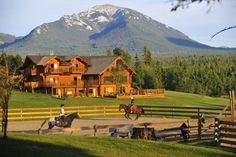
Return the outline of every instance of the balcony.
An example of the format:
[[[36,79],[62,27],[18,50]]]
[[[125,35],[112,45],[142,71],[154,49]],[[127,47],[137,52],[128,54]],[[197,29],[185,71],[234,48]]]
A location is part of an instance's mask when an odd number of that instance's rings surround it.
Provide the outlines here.
[[[74,87],[75,88],[76,87],[81,88],[85,87],[84,86],[83,82],[78,82],[74,81],[70,82],[48,82],[50,81],[44,83],[44,87],[51,87],[55,88],[62,87],[62,88],[67,87]]]
[[[78,67],[72,67],[74,68],[68,67],[60,67],[58,68],[50,68],[48,69],[48,73],[53,74],[59,74],[74,73],[81,73],[81,69]]]
[[[88,81],[87,80],[85,84],[87,85],[85,86],[98,86],[99,84],[99,80],[89,80]]]
[[[36,88],[40,87],[40,83],[38,82],[24,82],[24,87],[27,88]]]

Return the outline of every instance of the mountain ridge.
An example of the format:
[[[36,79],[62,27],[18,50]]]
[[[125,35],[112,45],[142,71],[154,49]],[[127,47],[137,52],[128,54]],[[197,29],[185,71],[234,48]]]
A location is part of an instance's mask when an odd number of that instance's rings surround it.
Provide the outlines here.
[[[113,49],[116,47],[122,47],[133,53],[137,53],[142,52],[143,46],[146,45],[155,53],[174,52],[214,51],[221,51],[236,50],[236,49],[222,48],[217,48],[202,44],[191,39],[186,35],[181,32],[163,24],[137,11],[127,8],[119,7],[109,4],[104,5],[98,5],[77,14],[67,15],[62,16],[59,20],[52,22],[43,24],[33,29],[29,34],[24,37],[11,42],[0,45],[1,49],[5,49],[10,52],[18,52],[28,54],[33,54],[37,52],[46,53],[52,50],[60,54],[68,53],[72,54],[80,52],[82,54],[101,54],[109,49]]]

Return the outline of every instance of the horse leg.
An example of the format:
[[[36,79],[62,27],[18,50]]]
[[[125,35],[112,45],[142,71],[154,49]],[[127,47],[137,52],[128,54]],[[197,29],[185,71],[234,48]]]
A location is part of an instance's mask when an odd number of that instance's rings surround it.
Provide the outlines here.
[[[137,120],[139,116],[139,114],[137,112],[135,120]]]
[[[48,119],[45,119],[38,130],[38,133],[40,133],[42,128],[45,124]]]
[[[51,129],[55,126],[50,122],[49,122],[49,126],[48,129]]]
[[[126,119],[128,119],[127,115],[127,111],[124,116],[125,116]]]
[[[132,120],[129,115],[130,115],[128,112],[128,118]]]

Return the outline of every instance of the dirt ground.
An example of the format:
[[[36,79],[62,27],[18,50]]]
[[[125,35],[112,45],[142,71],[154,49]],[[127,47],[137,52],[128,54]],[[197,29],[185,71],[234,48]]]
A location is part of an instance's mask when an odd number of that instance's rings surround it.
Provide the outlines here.
[[[152,127],[156,129],[156,130],[160,130],[175,127],[179,127],[182,123],[187,122],[187,119],[176,119],[158,118],[146,117],[142,117],[137,120],[128,120],[124,118],[120,117],[116,118],[109,118],[105,117],[103,118],[83,118],[74,120],[71,128],[77,130],[75,129],[86,128],[93,128],[94,125],[100,126],[103,125],[128,125],[126,126],[132,125],[136,125],[146,123],[152,123],[153,125],[149,127]],[[40,127],[44,120],[34,120],[30,121],[10,121],[8,127],[8,131],[18,131],[22,132],[33,131],[37,131]],[[42,130],[47,130],[48,126],[47,121],[44,126],[43,125]],[[196,120],[190,120],[190,125],[196,125]],[[53,127],[54,130],[58,129],[58,127]]]

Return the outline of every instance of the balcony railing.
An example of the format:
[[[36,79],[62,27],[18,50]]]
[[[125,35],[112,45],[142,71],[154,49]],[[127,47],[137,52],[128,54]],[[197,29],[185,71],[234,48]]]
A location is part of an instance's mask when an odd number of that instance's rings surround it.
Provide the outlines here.
[[[59,87],[82,87],[80,88],[84,87],[84,84],[81,82],[71,81],[73,82],[48,82],[44,83],[44,87],[56,87],[54,88]]]
[[[89,86],[99,85],[99,80],[88,80],[90,81],[86,81],[85,83],[88,87]]]
[[[59,73],[57,74],[62,73],[80,73],[81,71],[82,70],[78,67],[61,67],[57,68],[50,68],[48,69],[48,73],[52,74]]]

